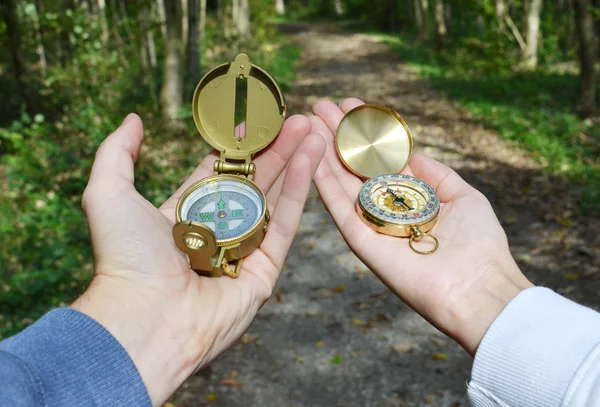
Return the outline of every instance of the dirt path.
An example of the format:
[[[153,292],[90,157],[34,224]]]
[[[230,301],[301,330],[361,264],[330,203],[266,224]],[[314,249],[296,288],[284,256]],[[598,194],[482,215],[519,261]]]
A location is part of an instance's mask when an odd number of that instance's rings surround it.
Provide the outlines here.
[[[188,381],[173,399],[175,406],[251,406],[274,407],[466,406],[465,385],[470,373],[471,358],[388,292],[349,251],[314,191],[306,208],[301,228],[287,261],[276,294],[260,313],[247,334],[223,356]],[[314,102],[325,96],[338,102],[349,95],[392,107],[404,117],[415,134],[417,149],[452,166],[465,178],[489,197],[507,231],[513,252],[524,271],[535,283],[549,286],[578,301],[599,308],[600,279],[596,271],[600,268],[600,225],[596,219],[585,219],[577,215],[564,182],[542,174],[534,160],[475,123],[464,111],[435,93],[386,45],[369,35],[348,33],[326,26],[289,25],[284,28],[296,37],[304,52],[296,83],[287,99],[291,113],[309,113]],[[244,383],[240,388],[221,384],[222,379],[231,379]],[[447,354],[448,360],[434,360],[435,353]]]

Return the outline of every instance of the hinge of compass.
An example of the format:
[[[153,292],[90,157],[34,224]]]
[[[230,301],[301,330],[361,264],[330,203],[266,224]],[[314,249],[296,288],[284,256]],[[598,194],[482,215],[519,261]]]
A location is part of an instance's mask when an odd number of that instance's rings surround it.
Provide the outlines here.
[[[215,161],[214,166],[214,170],[215,174],[233,174],[243,176],[251,180],[254,174],[255,174],[256,168],[255,164],[249,161],[241,162],[234,162],[226,161],[222,156],[221,159]]]

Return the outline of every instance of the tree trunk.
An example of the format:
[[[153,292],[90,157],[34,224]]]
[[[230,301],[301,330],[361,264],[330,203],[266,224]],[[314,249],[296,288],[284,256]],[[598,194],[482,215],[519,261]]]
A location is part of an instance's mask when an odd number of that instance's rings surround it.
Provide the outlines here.
[[[540,32],[540,16],[542,5],[542,0],[531,0],[527,14],[526,46],[523,55],[523,61],[525,68],[532,70],[536,68],[537,64],[538,46],[538,40]]]
[[[31,9],[32,13],[32,17],[35,34],[36,42],[36,53],[38,54],[40,66],[40,70],[42,77],[46,77],[47,66],[46,55],[44,46],[43,42],[42,33],[39,21],[37,5],[33,4]]]
[[[200,22],[201,18],[200,13],[200,0],[188,0],[188,36],[186,48],[186,57],[187,69],[186,76],[188,79],[186,85],[186,91],[185,93],[189,95],[194,83],[200,79],[199,51],[200,45]]]
[[[426,42],[429,36],[428,19],[428,0],[414,0],[415,10],[415,15],[417,23],[418,35],[418,42]]]
[[[157,64],[156,47],[154,37],[151,29],[147,29],[145,34],[146,38],[146,42],[148,53],[150,64],[152,68],[156,68]]]
[[[478,13],[477,11],[476,21],[477,31],[481,39],[484,35],[486,30],[484,29],[486,28],[485,23],[485,19],[481,11],[482,7],[482,0],[475,0],[477,1],[477,5]]]
[[[285,15],[285,5],[284,0],[275,0],[275,6],[277,14],[281,15]]]
[[[177,117],[177,113],[182,104],[183,90],[183,56],[182,15],[181,2],[177,0],[164,1],[165,8],[164,11],[166,29],[164,67],[163,81],[160,98],[163,116],[174,121]]]
[[[142,61],[145,61],[153,70],[157,65],[155,42],[151,26],[154,22],[151,10],[145,7],[141,7],[138,11],[138,23],[140,31],[140,37]]]
[[[187,46],[189,27],[189,18],[188,1],[190,0],[179,0],[181,1],[182,13],[182,30],[183,46],[185,50]]]
[[[163,39],[165,39],[166,41],[167,33],[166,22],[165,7],[164,0],[157,0],[157,7],[159,20],[162,34],[163,34]],[[172,1],[174,0],[169,0]]]
[[[497,23],[498,21],[499,26],[504,26],[504,20],[505,16],[507,13],[507,8],[505,3],[504,0],[496,0],[496,8],[495,8]]]
[[[595,33],[594,26],[594,18],[591,12],[591,4],[590,0],[575,0],[575,8],[577,31],[579,42],[580,76],[580,86],[578,108],[579,112],[582,116],[587,117],[594,114],[597,107],[596,103],[598,78],[595,68],[598,52],[598,39]]]
[[[442,49],[447,42],[447,28],[445,18],[445,9],[444,5],[443,0],[436,0],[435,9],[436,33],[436,43],[438,48]]]
[[[20,92],[22,100],[30,114],[35,113],[36,109],[35,103],[28,91],[27,82],[25,79],[25,65],[22,58],[21,41],[21,37],[19,29],[19,23],[16,8],[15,0],[2,0],[0,4],[7,31],[9,47],[14,71],[15,79],[18,85],[18,91]]]
[[[225,6],[224,4],[224,0],[217,0],[217,19],[219,23],[223,23],[224,19],[224,14],[225,16],[224,10]]]
[[[341,0],[334,0],[334,3],[336,15],[341,16],[343,13],[343,6]]]
[[[249,13],[250,15],[249,6],[249,0],[238,0],[238,6],[237,21],[236,26],[237,34],[243,38],[246,39],[250,37],[250,22]]]
[[[398,28],[398,5],[396,0],[388,0],[386,4],[387,22],[387,27],[389,32],[396,32]]]
[[[199,30],[200,34],[200,43],[201,43],[204,36],[205,29],[207,16],[207,0],[200,0],[200,26]]]
[[[98,5],[99,15],[101,26],[101,41],[103,45],[107,45],[109,37],[109,33],[106,15],[106,10],[105,12],[106,7],[105,0],[98,0]]]
[[[240,0],[232,0],[231,5],[231,21],[232,19],[231,29],[229,29],[229,26],[225,20],[224,24],[225,36],[226,38],[233,34],[234,36],[238,34],[237,30],[239,17]],[[233,33],[229,32],[233,30]]]

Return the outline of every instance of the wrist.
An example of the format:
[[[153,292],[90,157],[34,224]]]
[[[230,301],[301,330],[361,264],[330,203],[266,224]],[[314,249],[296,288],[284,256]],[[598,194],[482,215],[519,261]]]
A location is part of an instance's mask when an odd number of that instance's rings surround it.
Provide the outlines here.
[[[199,334],[194,330],[193,315],[185,315],[184,307],[169,299],[165,292],[158,289],[130,281],[124,278],[101,275],[95,277],[88,290],[73,303],[71,307],[89,316],[105,327],[127,351],[143,380],[153,405],[162,405],[167,399],[195,369],[201,350],[197,348],[201,341],[192,341]],[[196,345],[187,346],[191,343]]]
[[[522,291],[533,286],[520,271],[511,257],[510,261],[488,265],[481,268],[475,281],[470,284],[457,301],[451,312],[453,323],[449,325],[456,328],[449,333],[470,355],[474,356],[482,339],[489,328],[505,307]]]

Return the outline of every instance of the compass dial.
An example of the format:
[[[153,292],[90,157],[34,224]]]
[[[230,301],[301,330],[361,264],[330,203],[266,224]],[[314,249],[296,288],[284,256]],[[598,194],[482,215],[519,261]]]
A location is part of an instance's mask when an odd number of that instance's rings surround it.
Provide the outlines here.
[[[370,178],[360,190],[359,201],[360,207],[371,216],[379,220],[398,225],[418,225],[428,222],[438,214],[440,207],[439,199],[435,191],[426,183],[412,176],[400,174],[386,174]]]
[[[261,220],[265,215],[265,205],[264,196],[255,184],[245,178],[220,176],[205,179],[196,184],[184,200],[180,210],[179,216],[182,221],[193,221],[201,223],[208,227],[215,233],[217,242],[235,239],[252,230]]]

